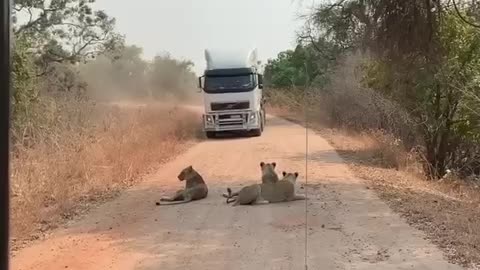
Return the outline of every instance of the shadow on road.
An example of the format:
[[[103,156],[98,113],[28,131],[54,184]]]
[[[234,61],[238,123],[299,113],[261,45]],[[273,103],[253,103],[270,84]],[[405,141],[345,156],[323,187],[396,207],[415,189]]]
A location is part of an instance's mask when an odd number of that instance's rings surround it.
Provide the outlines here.
[[[213,141],[218,140],[243,140],[251,138],[255,138],[247,132],[239,131],[225,131],[223,132],[218,132],[214,138],[208,138],[207,140]]]

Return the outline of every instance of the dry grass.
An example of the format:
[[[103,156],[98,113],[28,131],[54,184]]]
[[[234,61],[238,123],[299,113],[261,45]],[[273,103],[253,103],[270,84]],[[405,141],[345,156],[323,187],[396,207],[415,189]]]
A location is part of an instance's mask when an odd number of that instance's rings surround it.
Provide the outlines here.
[[[110,194],[139,180],[141,175],[172,157],[172,153],[179,153],[199,136],[200,119],[197,115],[174,106],[160,106],[152,105],[137,107],[67,103],[59,102],[48,110],[42,110],[43,114],[49,117],[48,121],[42,121],[47,126],[37,125],[34,132],[35,142],[30,143],[19,141],[12,155],[12,216],[11,221],[14,240],[24,240],[30,238],[37,232],[47,230],[64,218],[71,216],[82,202],[90,202]]]
[[[392,136],[379,131],[358,132],[343,128],[338,129],[326,127],[324,116],[310,113],[308,126],[324,137],[346,161],[353,172],[360,178],[364,179],[368,185],[376,191],[380,198],[387,202],[392,209],[400,214],[413,226],[425,232],[430,240],[439,246],[450,261],[474,269],[480,268],[480,202],[480,189],[479,182],[460,180],[452,176],[446,178],[440,181],[431,181],[425,178],[417,154],[406,152],[400,141]],[[301,112],[280,106],[270,106],[269,112],[292,121],[302,124],[304,120]]]
[[[405,157],[413,156],[398,149],[393,142],[388,144],[384,142],[392,139],[388,137],[381,138],[378,134],[368,134],[354,135],[335,130],[324,130],[320,132],[337,150],[342,157],[348,162],[351,169],[357,176],[365,180],[392,209],[400,214],[413,226],[425,232],[430,240],[439,246],[450,261],[468,267],[474,268],[480,266],[480,218],[480,190],[478,185],[451,177],[440,181],[429,181],[423,177],[419,163],[412,159],[407,164]],[[384,165],[391,165],[400,159],[404,165],[396,170]]]

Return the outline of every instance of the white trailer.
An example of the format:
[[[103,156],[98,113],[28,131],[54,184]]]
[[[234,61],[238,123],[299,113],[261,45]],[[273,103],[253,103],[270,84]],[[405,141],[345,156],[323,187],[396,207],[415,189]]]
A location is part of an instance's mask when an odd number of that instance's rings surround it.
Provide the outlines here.
[[[252,133],[255,136],[261,136],[265,125],[265,113],[263,93],[263,76],[260,69],[260,63],[257,58],[257,49],[246,52],[238,51],[219,51],[205,50],[205,55],[207,66],[203,76],[199,77],[199,86],[203,91],[205,112],[203,116],[204,130],[208,138],[214,137],[218,132],[225,131],[244,131]]]

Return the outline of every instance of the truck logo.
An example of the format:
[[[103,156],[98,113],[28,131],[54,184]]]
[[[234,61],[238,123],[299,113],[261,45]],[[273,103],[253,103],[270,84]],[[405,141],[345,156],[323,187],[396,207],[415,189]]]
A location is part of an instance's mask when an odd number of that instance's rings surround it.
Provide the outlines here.
[[[234,108],[235,104],[228,104],[226,107],[226,109],[230,109]]]

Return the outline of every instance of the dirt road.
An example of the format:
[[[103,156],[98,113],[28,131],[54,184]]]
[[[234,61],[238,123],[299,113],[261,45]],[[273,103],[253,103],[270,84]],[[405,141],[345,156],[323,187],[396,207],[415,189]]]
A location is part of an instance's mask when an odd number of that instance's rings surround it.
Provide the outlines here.
[[[309,198],[307,216],[305,201],[267,205],[230,207],[221,196],[227,186],[235,187],[260,181],[259,161],[277,161],[279,171],[299,171],[301,185],[305,180],[305,129],[284,120],[269,117],[266,130],[262,137],[209,140],[198,144],[151,176],[143,183],[123,193],[120,197],[95,209],[86,217],[60,230],[55,231],[44,241],[22,250],[12,261],[13,269],[23,270],[88,269],[132,269],[151,270],[192,269],[200,270],[221,269],[305,269],[305,262],[312,269],[462,269],[446,262],[439,250],[425,240],[422,233],[410,227],[381,201],[360,181],[354,178],[342,161],[326,141],[312,132],[309,136],[308,186],[304,189],[298,188],[299,193],[307,191]],[[180,182],[175,178],[179,171],[191,164],[203,175],[210,187],[209,197],[201,201],[175,206],[155,206],[155,202],[160,196],[174,191],[180,187]]]

